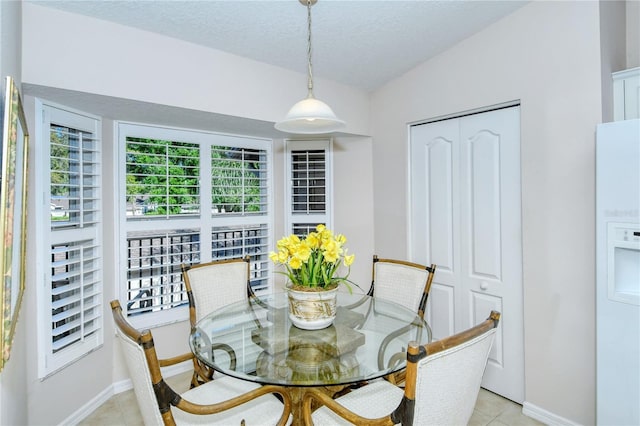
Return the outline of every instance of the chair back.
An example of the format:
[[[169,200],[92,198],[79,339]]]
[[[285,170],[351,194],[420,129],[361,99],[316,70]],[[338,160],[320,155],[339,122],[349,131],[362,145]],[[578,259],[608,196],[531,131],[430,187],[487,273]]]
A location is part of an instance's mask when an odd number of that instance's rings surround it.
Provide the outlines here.
[[[423,319],[428,295],[435,272],[436,265],[427,266],[415,263],[400,260],[386,259],[382,259],[375,255],[373,259],[372,282],[369,292],[370,295],[392,301],[402,305],[416,312]]]
[[[250,286],[249,280],[250,268],[249,257],[215,261],[191,266],[182,265],[183,275],[189,301],[190,311],[190,320],[192,328],[203,317],[217,309],[232,303],[246,300]]]
[[[402,424],[467,424],[473,412],[483,376],[500,317],[500,312],[492,311],[489,318],[476,326],[458,334],[421,346],[412,341],[409,345],[407,359],[407,371],[404,401],[392,416],[399,416],[395,421],[402,419]]]
[[[116,325],[116,334],[120,341],[124,357],[133,385],[137,401],[145,424],[160,425],[164,423],[154,389],[152,377],[152,369],[157,370],[155,374],[159,376],[158,383],[162,378],[151,332],[147,330],[140,332],[129,324],[123,316],[119,301],[113,300],[111,304],[113,318]]]

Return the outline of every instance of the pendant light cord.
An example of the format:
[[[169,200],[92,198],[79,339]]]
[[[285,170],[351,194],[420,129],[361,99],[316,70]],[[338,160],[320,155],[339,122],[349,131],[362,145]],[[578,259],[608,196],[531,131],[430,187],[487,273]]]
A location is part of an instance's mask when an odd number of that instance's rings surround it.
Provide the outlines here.
[[[308,88],[307,97],[295,103],[288,112],[285,119],[275,124],[276,129],[283,132],[298,134],[325,134],[337,131],[345,127],[345,122],[337,117],[331,108],[325,103],[315,98],[313,92],[312,46],[312,25],[311,8],[319,0],[298,0],[300,5],[307,7],[307,15],[308,31],[307,44]]]
[[[312,60],[312,53],[311,30],[312,27],[311,22],[311,0],[307,0],[308,24],[308,47],[307,51],[308,63],[308,97],[313,98],[313,83]]]

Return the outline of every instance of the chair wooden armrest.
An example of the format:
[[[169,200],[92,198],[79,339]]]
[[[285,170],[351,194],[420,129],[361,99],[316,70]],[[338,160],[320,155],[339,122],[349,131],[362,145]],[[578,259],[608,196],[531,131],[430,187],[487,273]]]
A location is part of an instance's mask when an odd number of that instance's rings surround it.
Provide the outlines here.
[[[403,369],[391,374],[385,376],[386,381],[387,380],[394,385],[398,385],[404,382],[406,378],[406,369]],[[388,367],[391,367],[397,364],[406,360],[406,352],[398,352],[393,355],[390,359],[388,363]]]
[[[166,396],[166,401],[172,400],[177,402],[171,404],[183,411],[193,414],[200,415],[216,414],[232,408],[246,403],[261,396],[268,394],[276,394],[280,396],[283,404],[283,411],[277,423],[278,426],[283,426],[287,424],[291,411],[292,405],[291,400],[285,388],[280,386],[270,385],[266,385],[223,402],[212,404],[204,405],[191,402],[182,397],[174,391],[162,380],[159,387],[161,389],[156,389],[156,394],[160,393]]]
[[[192,377],[192,387],[195,387],[213,379],[214,369],[201,361],[192,354],[191,358],[193,359],[194,369],[194,373]],[[228,344],[220,343],[210,343],[204,334],[206,344],[210,349],[211,360],[215,360],[214,352],[217,350],[223,350],[228,354],[230,362],[229,366],[231,370],[236,370],[237,358],[235,352]]]
[[[191,381],[191,386],[192,388],[201,384],[205,382],[198,382],[197,379],[199,377],[208,378],[206,379],[211,380],[213,376],[213,370],[201,365],[199,361],[195,357],[193,353],[187,353],[174,357],[166,359],[158,359],[158,363],[160,367],[165,367],[177,364],[189,360],[193,360],[194,368],[195,373],[194,374]]]
[[[158,359],[160,367],[164,367],[173,365],[186,361],[190,360],[194,358],[194,354],[192,353],[186,353],[181,355],[166,359]]]
[[[391,333],[383,339],[383,340],[378,351],[378,366],[380,369],[384,369],[384,355],[390,342],[407,332],[411,327],[409,324]],[[403,370],[401,371],[387,375],[385,378],[394,384],[398,384],[404,381],[406,372]],[[398,363],[406,360],[406,353],[395,353],[390,359],[387,366],[389,368]],[[428,336],[428,341],[431,341],[431,329],[426,324]],[[415,340],[420,341],[422,340],[420,333],[419,335],[415,337]]]
[[[312,409],[312,404],[314,400],[320,404],[318,405],[323,405],[344,419],[355,425],[380,426],[391,426],[395,424],[390,415],[375,419],[363,417],[347,409],[338,403],[329,396],[318,390],[311,388],[306,390],[303,399],[303,417],[305,425],[314,425],[311,417]]]

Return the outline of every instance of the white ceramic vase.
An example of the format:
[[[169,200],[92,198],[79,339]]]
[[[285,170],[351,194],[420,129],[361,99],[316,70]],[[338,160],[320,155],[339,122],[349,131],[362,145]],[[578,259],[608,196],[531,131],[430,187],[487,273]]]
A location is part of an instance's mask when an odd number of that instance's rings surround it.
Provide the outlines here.
[[[299,328],[309,330],[316,330],[328,327],[333,323],[336,315],[336,303],[338,287],[330,290],[312,291],[299,291],[291,288],[287,288],[289,303],[289,318],[294,325]]]

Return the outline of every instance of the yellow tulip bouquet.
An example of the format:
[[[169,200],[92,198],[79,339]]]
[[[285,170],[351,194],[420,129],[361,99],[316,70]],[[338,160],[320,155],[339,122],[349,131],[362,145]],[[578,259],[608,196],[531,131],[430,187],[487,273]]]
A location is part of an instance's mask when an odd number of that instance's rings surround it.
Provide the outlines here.
[[[343,247],[346,242],[346,237],[341,234],[335,235],[323,225],[318,225],[315,232],[310,232],[306,237],[300,238],[293,234],[279,240],[276,246],[278,251],[270,253],[269,257],[276,265],[280,264],[285,266],[287,272],[278,272],[287,276],[294,288],[306,289],[315,291],[333,288],[343,282],[351,290],[350,283],[356,285],[348,279],[350,268],[356,255],[347,255],[347,249]],[[341,264],[348,268],[346,275],[342,276],[336,276]]]

